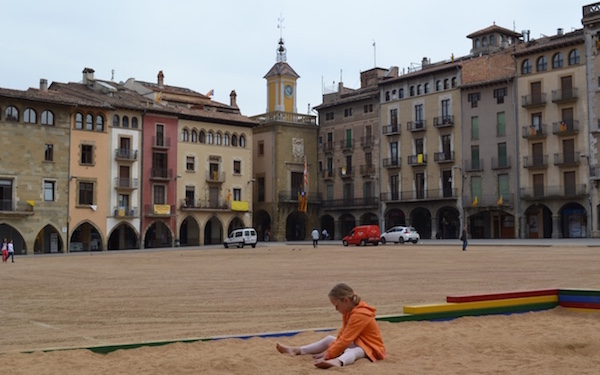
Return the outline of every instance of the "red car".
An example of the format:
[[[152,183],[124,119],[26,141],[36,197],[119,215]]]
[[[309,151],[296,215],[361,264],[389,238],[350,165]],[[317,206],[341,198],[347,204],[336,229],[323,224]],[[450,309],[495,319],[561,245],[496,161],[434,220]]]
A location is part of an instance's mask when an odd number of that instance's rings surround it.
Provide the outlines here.
[[[358,226],[352,229],[350,233],[342,239],[344,247],[349,245],[349,244],[365,246],[368,242],[376,246],[380,243],[380,231],[378,225],[361,225],[363,226]]]

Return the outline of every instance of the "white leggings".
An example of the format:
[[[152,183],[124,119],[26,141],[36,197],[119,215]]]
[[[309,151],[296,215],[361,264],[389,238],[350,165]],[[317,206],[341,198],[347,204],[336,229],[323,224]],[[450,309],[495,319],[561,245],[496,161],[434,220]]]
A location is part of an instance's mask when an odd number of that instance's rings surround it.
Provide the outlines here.
[[[360,347],[353,343],[347,347],[341,355],[336,358],[336,359],[340,360],[343,366],[349,365],[355,362],[355,360],[366,357],[364,350]],[[321,340],[314,343],[299,347],[301,354],[316,354],[321,353],[327,350],[330,344],[335,341],[336,337],[329,335]]]

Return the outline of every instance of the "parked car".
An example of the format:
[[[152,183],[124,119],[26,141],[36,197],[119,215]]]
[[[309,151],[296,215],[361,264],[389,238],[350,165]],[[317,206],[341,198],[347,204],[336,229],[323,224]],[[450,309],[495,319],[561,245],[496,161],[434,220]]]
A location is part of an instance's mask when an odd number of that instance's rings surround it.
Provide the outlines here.
[[[416,244],[420,240],[420,236],[414,227],[398,226],[394,226],[382,234],[381,235],[381,240],[382,244],[389,242],[397,243],[412,242]]]
[[[257,231],[253,228],[239,228],[241,229],[236,229],[231,232],[228,237],[224,240],[223,244],[226,249],[231,245],[232,246],[242,247],[242,248],[246,245],[250,245],[255,249],[257,242]]]
[[[368,242],[376,246],[380,243],[380,231],[378,225],[361,225],[363,226],[358,226],[352,229],[350,233],[342,239],[343,245],[348,246],[349,244],[365,246]]]

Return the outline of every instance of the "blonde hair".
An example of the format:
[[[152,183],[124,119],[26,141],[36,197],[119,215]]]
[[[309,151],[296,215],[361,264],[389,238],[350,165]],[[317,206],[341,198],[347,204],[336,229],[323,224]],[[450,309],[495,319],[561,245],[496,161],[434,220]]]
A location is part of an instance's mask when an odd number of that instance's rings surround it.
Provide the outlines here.
[[[334,298],[340,300],[347,298],[351,300],[355,304],[360,303],[361,299],[353,290],[351,287],[343,283],[339,283],[332,288],[328,295],[330,298]]]

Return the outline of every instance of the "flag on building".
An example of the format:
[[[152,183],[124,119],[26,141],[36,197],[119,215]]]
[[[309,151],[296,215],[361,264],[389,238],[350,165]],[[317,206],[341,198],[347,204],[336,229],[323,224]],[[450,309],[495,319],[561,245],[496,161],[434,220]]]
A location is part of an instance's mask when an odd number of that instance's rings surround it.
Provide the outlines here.
[[[157,103],[161,101],[162,99],[162,92],[158,92],[155,97],[155,102]]]
[[[298,194],[298,211],[302,212],[306,212],[307,210],[307,196],[306,192],[302,191],[299,191]]]
[[[208,92],[207,92],[206,96],[208,97],[212,97],[214,94],[214,89],[212,89]]]
[[[475,196],[473,202],[472,201],[472,206],[475,206],[473,207],[477,206],[478,202],[478,196]]]
[[[307,162],[307,158],[305,154],[304,161],[304,168],[303,172],[304,184],[304,189],[302,190],[306,191],[308,190],[308,186],[309,182],[308,177]]]
[[[503,197],[501,194],[497,202],[498,207],[499,206],[503,205]]]

